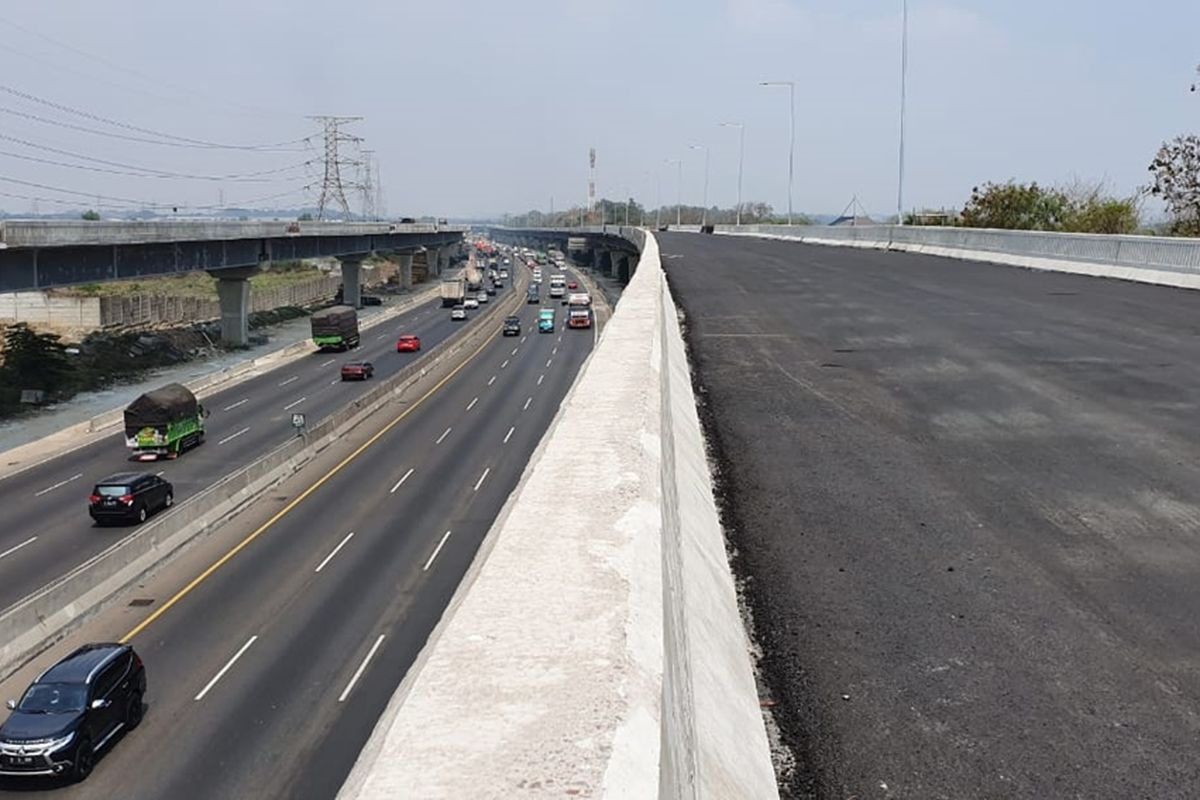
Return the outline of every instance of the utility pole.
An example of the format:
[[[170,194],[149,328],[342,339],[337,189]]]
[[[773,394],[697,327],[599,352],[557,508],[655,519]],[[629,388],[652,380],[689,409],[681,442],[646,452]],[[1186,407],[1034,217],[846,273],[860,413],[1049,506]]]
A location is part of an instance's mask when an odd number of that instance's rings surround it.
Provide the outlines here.
[[[339,155],[339,144],[360,142],[361,138],[341,132],[341,126],[361,120],[361,117],[312,116],[308,117],[322,126],[324,143],[324,171],[318,203],[317,220],[323,220],[327,207],[336,205],[348,219],[351,215],[350,207],[345,194],[346,185],[343,181],[341,173],[342,167],[353,166],[356,162],[341,159]]]

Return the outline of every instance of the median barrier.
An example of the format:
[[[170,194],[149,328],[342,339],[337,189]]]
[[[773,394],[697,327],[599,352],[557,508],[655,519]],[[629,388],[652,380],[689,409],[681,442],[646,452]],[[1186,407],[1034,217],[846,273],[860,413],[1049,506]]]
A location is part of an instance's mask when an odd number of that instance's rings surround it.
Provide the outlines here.
[[[459,358],[471,353],[496,332],[495,319],[517,308],[522,298],[516,290],[503,301],[490,306],[464,334],[433,346],[425,357],[378,384],[362,396],[312,425],[303,437],[297,436],[242,468],[224,476],[198,494],[155,517],[103,551],[56,580],[0,612],[0,681],[74,630],[126,588],[143,579],[175,553],[213,531],[245,509],[255,498],[282,482],[385,405],[402,399],[413,386],[434,384],[456,368]]]
[[[636,798],[774,798],[778,795],[745,636],[720,529],[683,341],[654,238],[646,235],[639,265],[593,354],[585,364],[421,653],[406,674],[338,795],[341,800],[402,797],[441,798],[521,796],[540,793]],[[570,497],[570,516],[548,536],[547,520],[561,519],[564,497]]]

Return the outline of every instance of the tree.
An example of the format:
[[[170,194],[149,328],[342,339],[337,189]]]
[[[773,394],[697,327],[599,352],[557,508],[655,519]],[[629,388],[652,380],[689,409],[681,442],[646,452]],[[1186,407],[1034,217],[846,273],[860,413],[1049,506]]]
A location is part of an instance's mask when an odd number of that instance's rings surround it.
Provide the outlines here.
[[[1171,232],[1179,235],[1200,236],[1200,136],[1184,135],[1163,143],[1148,169],[1153,174],[1153,181],[1148,193],[1163,200],[1171,217]]]
[[[1069,211],[1069,200],[1065,193],[1057,189],[1040,187],[1036,182],[1022,185],[1011,180],[1003,184],[987,183],[980,187],[973,187],[970,199],[961,214],[963,225],[970,227],[1049,231],[1061,230]]]
[[[99,221],[101,218],[100,214],[97,211],[89,209],[81,214],[81,219],[87,221]]]
[[[1140,226],[1140,205],[1137,197],[1120,198],[1107,194],[1103,183],[1088,184],[1078,181],[1063,191],[1068,198],[1068,210],[1063,226],[1064,231],[1106,234],[1128,234],[1136,232]]]
[[[312,214],[308,212],[304,212],[297,217],[297,221],[302,222],[311,221],[314,219]]]
[[[62,388],[67,384],[71,374],[71,368],[59,336],[55,334],[37,332],[24,323],[17,323],[7,327],[3,334],[4,344],[3,383],[16,388],[38,389],[51,393]]]

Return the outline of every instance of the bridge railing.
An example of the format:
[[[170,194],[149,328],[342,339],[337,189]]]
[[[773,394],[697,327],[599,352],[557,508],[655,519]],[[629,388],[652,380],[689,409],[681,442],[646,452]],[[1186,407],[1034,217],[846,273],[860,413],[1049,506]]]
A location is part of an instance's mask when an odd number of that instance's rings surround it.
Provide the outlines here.
[[[282,220],[255,221],[184,220],[126,221],[84,221],[0,220],[0,247],[9,248],[27,247],[32,248],[134,244],[165,242],[250,239],[266,239],[282,237],[333,236],[376,236],[392,234],[463,233],[468,227],[433,223],[337,222]]]

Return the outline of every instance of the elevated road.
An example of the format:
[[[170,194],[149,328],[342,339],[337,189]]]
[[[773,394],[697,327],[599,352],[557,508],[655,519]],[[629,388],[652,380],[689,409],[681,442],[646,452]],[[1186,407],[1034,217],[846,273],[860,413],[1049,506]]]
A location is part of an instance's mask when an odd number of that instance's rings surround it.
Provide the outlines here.
[[[332,798],[377,719],[440,616],[593,345],[594,331],[535,332],[537,306],[521,305],[522,337],[494,337],[445,383],[392,418],[380,413],[372,423],[274,491],[273,496],[145,585],[129,600],[150,599],[150,605],[112,607],[45,657],[54,659],[77,641],[129,637],[146,662],[149,676],[148,711],[142,727],[116,744],[86,783],[60,792],[65,797],[209,798],[213,797]],[[39,662],[0,686],[0,694],[18,692]],[[18,797],[45,784],[11,780],[1,786]],[[546,519],[547,537],[566,520],[572,498],[563,497],[564,519]]]
[[[129,470],[159,472],[175,486],[175,502],[181,502],[295,435],[290,415],[303,411],[312,422],[327,415],[371,388],[373,382],[341,382],[340,365],[347,360],[370,360],[376,366],[376,381],[394,373],[475,321],[453,321],[436,300],[404,313],[394,319],[363,331],[361,347],[344,353],[316,353],[284,365],[208,397],[203,402],[209,412],[206,443],[171,461],[132,463],[121,432],[0,481],[0,495],[5,501],[6,524],[0,527],[0,608],[4,608],[74,568],[130,532],[126,527],[95,527],[87,513],[87,497],[95,481],[113,473]],[[421,336],[423,352],[395,353],[396,336],[404,332]],[[512,291],[510,282],[492,302]]]
[[[822,797],[1186,798],[1200,793],[1200,764],[1194,755],[1200,726],[1200,543],[1200,445],[1199,296],[1190,291],[905,254],[671,233],[659,235],[665,266],[685,319],[711,430],[716,433],[727,518],[763,650],[762,669],[796,770],[785,776],[785,794]]]

